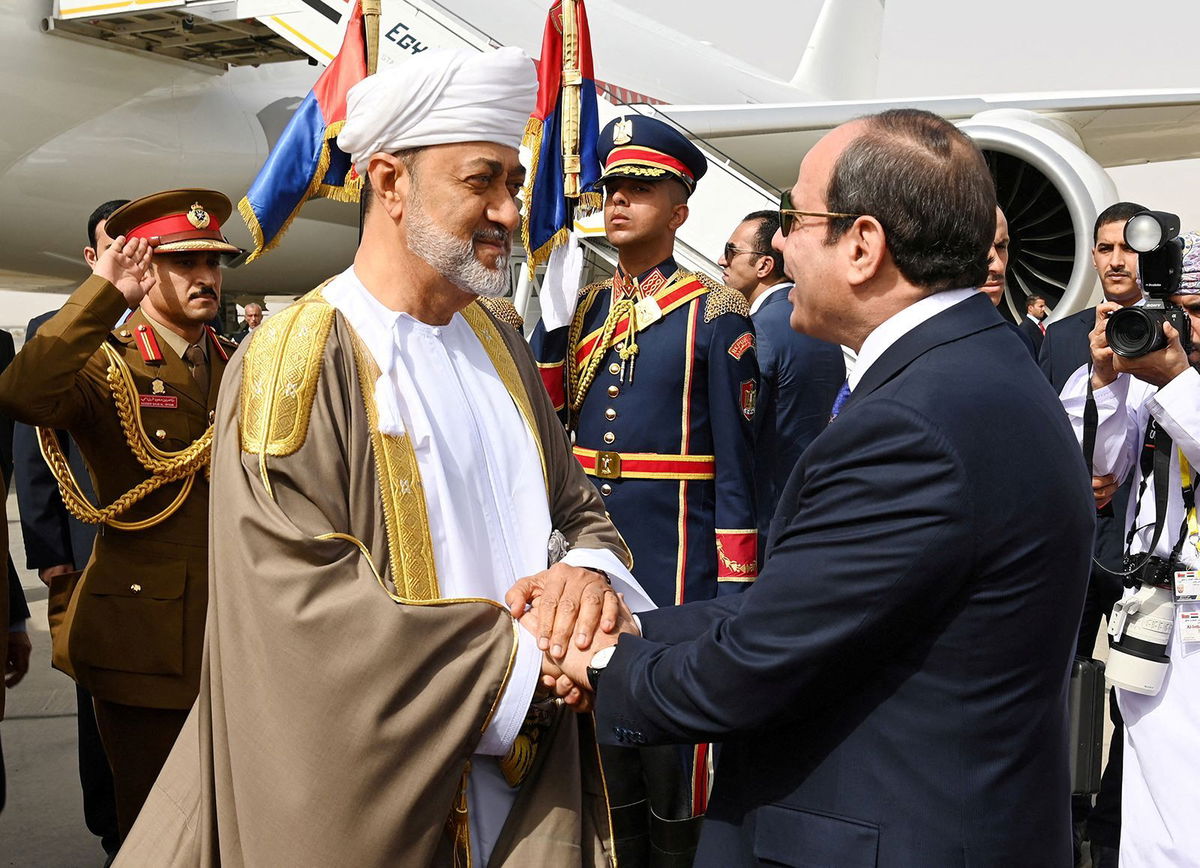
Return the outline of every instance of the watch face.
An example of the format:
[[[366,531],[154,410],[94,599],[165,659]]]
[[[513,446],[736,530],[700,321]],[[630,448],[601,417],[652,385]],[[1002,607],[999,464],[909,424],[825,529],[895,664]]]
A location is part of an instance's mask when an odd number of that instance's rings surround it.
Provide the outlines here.
[[[590,668],[597,669],[602,669],[607,666],[616,650],[616,645],[602,649],[594,654],[590,663]]]

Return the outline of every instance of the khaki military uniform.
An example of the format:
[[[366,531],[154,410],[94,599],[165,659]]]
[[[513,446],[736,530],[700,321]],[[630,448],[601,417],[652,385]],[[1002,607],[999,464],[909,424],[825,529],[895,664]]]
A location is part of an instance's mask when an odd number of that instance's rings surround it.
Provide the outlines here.
[[[124,832],[130,825],[198,691],[207,603],[208,483],[205,468],[155,489],[118,517],[118,521],[137,524],[170,509],[191,486],[168,518],[144,529],[122,530],[102,524],[93,552],[54,639],[54,662],[92,694],[117,787],[118,813]],[[234,345],[207,331],[205,339],[209,373],[208,394],[202,394],[188,366],[160,336],[155,341],[161,360],[148,359],[140,344],[155,327],[141,311],[135,311],[123,325],[112,327],[127,309],[120,291],[95,275],[80,286],[57,314],[45,323],[0,377],[0,411],[26,424],[69,431],[86,461],[100,507],[109,505],[152,476],[135,455],[114,398],[105,343],[125,364],[132,380],[126,421],[145,430],[146,441],[162,452],[179,452],[203,436],[209,426],[226,360]]]

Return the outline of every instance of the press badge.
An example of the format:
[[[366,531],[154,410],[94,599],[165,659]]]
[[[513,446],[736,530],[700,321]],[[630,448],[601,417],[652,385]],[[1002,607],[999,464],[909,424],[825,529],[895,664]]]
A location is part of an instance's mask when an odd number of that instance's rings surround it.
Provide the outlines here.
[[[1175,592],[1175,602],[1192,602],[1200,600],[1200,572],[1193,570],[1179,571],[1174,572]]]
[[[1180,632],[1180,640],[1184,643],[1200,643],[1200,609],[1189,609],[1181,609],[1178,613]]]

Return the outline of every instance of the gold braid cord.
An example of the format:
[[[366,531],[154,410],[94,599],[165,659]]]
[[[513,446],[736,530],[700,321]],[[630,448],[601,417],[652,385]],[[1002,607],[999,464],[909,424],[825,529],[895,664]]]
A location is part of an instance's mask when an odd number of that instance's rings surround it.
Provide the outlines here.
[[[106,525],[122,531],[140,531],[154,526],[166,520],[182,506],[193,486],[196,474],[209,468],[213,430],[211,424],[199,438],[183,450],[172,452],[161,450],[150,440],[141,419],[140,409],[133,404],[137,393],[131,371],[117,352],[106,343],[102,347],[109,361],[106,378],[126,441],[133,455],[150,476],[105,507],[99,509],[90,503],[80,488],[53,429],[37,428],[39,447],[58,484],[65,506],[74,517],[85,523]],[[170,504],[154,516],[135,522],[120,521],[116,519],[157,489],[183,479],[181,489]]]
[[[611,344],[615,330],[622,317],[630,316],[630,328],[619,354],[623,360],[637,353],[634,299],[627,297],[619,300],[613,299],[600,336],[586,360],[580,366],[575,363],[574,354],[582,336],[584,315],[591,306],[593,295],[580,304],[568,332],[567,364],[569,407],[572,413],[578,412]]]

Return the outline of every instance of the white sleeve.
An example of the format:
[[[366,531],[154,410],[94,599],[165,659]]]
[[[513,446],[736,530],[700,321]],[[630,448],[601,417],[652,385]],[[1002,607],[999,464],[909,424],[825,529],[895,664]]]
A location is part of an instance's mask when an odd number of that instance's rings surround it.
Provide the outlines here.
[[[562,560],[572,566],[601,570],[608,575],[615,590],[625,595],[625,601],[632,612],[641,612],[653,610],[657,607],[620,560],[608,549],[581,548],[572,548]]]
[[[518,734],[527,714],[540,676],[543,654],[537,646],[536,637],[518,625],[518,644],[512,672],[499,701],[498,706],[475,751],[478,754],[502,756],[507,752]]]
[[[1168,434],[1194,467],[1200,465],[1200,395],[1200,372],[1190,367],[1157,391],[1147,402],[1149,411]]]
[[[1098,420],[1093,460],[1094,475],[1114,474],[1118,480],[1123,480],[1130,470],[1141,443],[1141,432],[1144,428],[1148,412],[1145,406],[1146,385],[1127,374],[1120,374],[1113,382],[1093,392]],[[1063,387],[1060,398],[1070,420],[1078,442],[1083,443],[1084,417],[1090,373],[1089,365],[1084,365],[1074,372]]]

